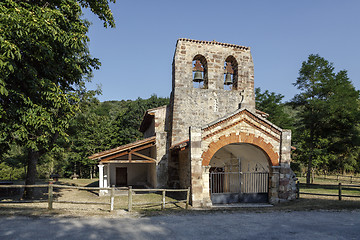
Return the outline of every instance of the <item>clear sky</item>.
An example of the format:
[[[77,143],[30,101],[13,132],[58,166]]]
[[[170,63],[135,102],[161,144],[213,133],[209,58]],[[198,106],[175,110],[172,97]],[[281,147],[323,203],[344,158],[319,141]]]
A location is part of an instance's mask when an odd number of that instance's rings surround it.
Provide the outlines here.
[[[255,86],[285,95],[284,101],[291,99],[298,91],[293,85],[296,80],[302,62],[306,60],[309,54],[318,54],[334,64],[335,71],[346,69],[356,89],[360,90],[360,0],[354,0],[255,0],[251,1],[235,0],[220,1],[208,0],[152,0],[117,0],[117,4],[110,4],[116,21],[116,28],[103,28],[102,22],[89,12],[85,10],[85,17],[93,23],[89,31],[90,42],[89,46],[92,56],[99,58],[102,63],[101,69],[95,71],[92,83],[88,84],[88,88],[94,89],[98,83],[102,85],[103,95],[99,96],[100,101],[145,98],[155,94],[161,97],[169,97],[171,89],[171,66],[177,38],[185,38],[228,43],[251,47],[255,70]]]

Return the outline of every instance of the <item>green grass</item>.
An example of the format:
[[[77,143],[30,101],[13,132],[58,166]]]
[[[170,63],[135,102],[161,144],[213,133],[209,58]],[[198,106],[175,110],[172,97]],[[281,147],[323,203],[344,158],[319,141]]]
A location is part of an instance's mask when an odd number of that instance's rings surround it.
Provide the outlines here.
[[[309,185],[305,184],[306,180],[303,176],[299,178],[300,186],[300,196],[302,192],[303,193],[308,193],[327,194],[338,195],[339,193],[339,182],[335,179],[331,179],[315,178],[314,183],[314,185]],[[360,185],[360,184],[356,184],[342,183],[342,189],[341,194],[343,195],[347,195],[360,196],[360,187],[352,187],[349,185],[358,186]],[[358,201],[360,201],[360,198],[358,198]],[[303,195],[301,196],[305,196],[307,195]],[[349,197],[344,197],[347,198]],[[357,198],[352,198],[355,199]]]
[[[116,195],[115,198],[114,212],[109,212],[110,205],[99,205],[67,204],[53,203],[54,210],[47,210],[47,203],[5,204],[0,204],[0,215],[8,215],[12,216],[16,215],[35,216],[76,216],[80,217],[93,216],[113,217],[126,216],[152,215],[173,214],[204,214],[215,211],[228,212],[254,212],[289,211],[329,210],[349,210],[360,209],[360,198],[353,198],[343,197],[342,201],[339,201],[337,196],[331,197],[300,194],[300,198],[293,201],[277,204],[273,207],[265,208],[236,208],[226,209],[222,208],[216,209],[201,209],[201,211],[185,211],[185,203],[167,203],[164,211],[160,211],[161,207],[162,196],[161,192],[142,194],[139,192],[133,195],[133,210],[131,213],[127,212],[128,204],[128,198],[126,190],[123,195]],[[98,191],[54,188],[54,196],[56,200],[71,201],[82,201],[108,203],[110,202],[110,196],[98,196]],[[305,186],[305,178],[300,178],[301,185],[300,192],[331,194],[338,194],[338,182],[333,180],[315,179],[315,184],[328,184],[332,186]],[[92,186],[96,187],[98,183],[98,179],[61,179],[54,184],[74,186]],[[347,190],[345,186],[342,191],[342,194],[350,195],[354,194],[360,196],[360,188],[357,190]],[[179,197],[168,195],[165,201],[170,202],[184,199],[184,196]],[[46,179],[36,183],[47,183]],[[44,198],[48,192],[44,188]]]

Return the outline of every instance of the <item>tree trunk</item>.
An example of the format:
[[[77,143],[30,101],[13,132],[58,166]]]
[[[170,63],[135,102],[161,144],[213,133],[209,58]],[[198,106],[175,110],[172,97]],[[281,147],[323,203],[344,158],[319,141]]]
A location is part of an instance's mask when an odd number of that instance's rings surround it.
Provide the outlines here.
[[[313,145],[314,147],[313,140],[314,142],[313,132],[311,128],[310,133],[310,138],[309,140],[310,144],[309,149],[310,153],[309,156],[307,172],[306,179],[306,184],[310,184],[311,182],[312,168],[313,152]]]
[[[38,151],[30,150],[28,152],[27,166],[27,170],[25,182],[25,185],[34,185],[35,183],[36,178],[37,174],[37,170],[36,168],[38,160],[40,156],[39,152]],[[24,191],[23,198],[26,199],[33,199],[34,197],[34,188],[30,188],[26,187]]]
[[[312,154],[310,154],[308,162],[308,165],[306,179],[306,184],[310,184],[311,182],[312,165]]]

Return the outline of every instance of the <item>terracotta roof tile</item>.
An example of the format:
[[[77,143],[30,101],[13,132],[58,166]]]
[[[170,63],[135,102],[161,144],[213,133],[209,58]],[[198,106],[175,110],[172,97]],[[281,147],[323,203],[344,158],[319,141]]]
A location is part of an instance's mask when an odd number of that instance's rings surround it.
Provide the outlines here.
[[[219,45],[227,47],[231,47],[238,48],[246,50],[250,50],[250,47],[249,47],[238,45],[226,43],[223,43],[215,41],[216,40],[210,41],[196,40],[184,38],[179,38],[178,41],[184,41],[197,43],[206,44]]]

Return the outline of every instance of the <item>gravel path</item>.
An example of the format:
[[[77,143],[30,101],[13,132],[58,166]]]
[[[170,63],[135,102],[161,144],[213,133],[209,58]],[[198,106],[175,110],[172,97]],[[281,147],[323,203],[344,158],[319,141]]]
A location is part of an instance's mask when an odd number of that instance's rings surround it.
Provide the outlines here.
[[[76,218],[44,217],[40,218],[18,217],[0,217],[0,240],[13,239],[94,239],[98,240],[103,239],[200,239],[306,239],[360,239],[360,211],[300,211],[298,212],[285,212],[249,213],[239,212],[231,213],[221,212],[207,213],[195,212],[183,215],[172,215],[136,218]]]

